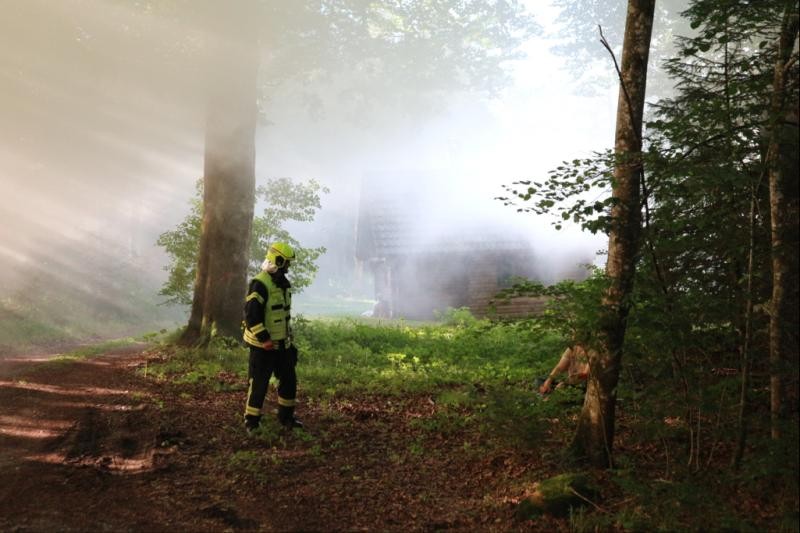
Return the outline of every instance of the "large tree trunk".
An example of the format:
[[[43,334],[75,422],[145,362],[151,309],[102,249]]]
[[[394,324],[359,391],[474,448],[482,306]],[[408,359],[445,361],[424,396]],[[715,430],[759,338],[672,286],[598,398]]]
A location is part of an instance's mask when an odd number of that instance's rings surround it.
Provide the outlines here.
[[[201,227],[201,233],[198,252],[198,257],[195,277],[193,299],[189,321],[185,330],[181,338],[181,343],[189,345],[197,343],[200,339],[202,330],[205,289],[208,269],[208,228],[210,215],[208,211],[204,209]],[[204,184],[203,201],[204,206],[207,202],[206,197],[206,189]]]
[[[780,439],[787,382],[789,394],[793,401],[797,401],[798,337],[798,224],[798,185],[800,180],[798,162],[798,101],[796,92],[787,90],[791,74],[787,71],[788,63],[798,35],[798,16],[795,6],[790,6],[785,13],[774,72],[770,114],[771,119],[770,136],[767,159],[770,191],[772,266],[773,288],[770,309],[769,348],[770,353],[771,431],[773,439]]]
[[[219,25],[211,35],[215,52],[210,59],[212,74],[206,126],[204,172],[203,218],[192,312],[182,340],[186,342],[203,342],[215,335],[239,336],[245,292],[255,194],[255,135],[257,116],[258,49],[255,28],[255,2],[248,1],[235,4],[211,3],[212,9],[219,9],[218,17],[211,18]]]
[[[590,377],[584,402],[573,443],[573,452],[598,466],[611,466],[615,421],[616,389],[619,377],[629,300],[635,269],[641,221],[640,191],[642,167],[641,154],[642,121],[645,95],[647,67],[655,4],[655,0],[629,0],[620,72],[621,81],[616,122],[615,151],[618,159],[615,167],[613,195],[618,201],[612,209],[606,272],[610,279],[611,284],[603,300],[603,317],[599,332],[602,345],[590,359]]]

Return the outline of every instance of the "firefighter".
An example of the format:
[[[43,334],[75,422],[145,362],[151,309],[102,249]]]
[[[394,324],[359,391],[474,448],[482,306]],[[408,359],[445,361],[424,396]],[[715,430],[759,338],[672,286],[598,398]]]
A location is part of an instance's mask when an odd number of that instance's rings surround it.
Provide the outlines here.
[[[249,433],[259,426],[270,377],[274,373],[279,382],[277,415],[280,423],[286,428],[302,427],[302,423],[294,416],[297,382],[296,375],[297,351],[292,343],[290,321],[291,297],[291,285],[286,275],[291,263],[295,258],[294,252],[288,244],[279,242],[270,246],[261,270],[250,283],[245,305],[245,319],[244,340],[250,348],[249,363],[249,386],[245,411],[245,427]]]

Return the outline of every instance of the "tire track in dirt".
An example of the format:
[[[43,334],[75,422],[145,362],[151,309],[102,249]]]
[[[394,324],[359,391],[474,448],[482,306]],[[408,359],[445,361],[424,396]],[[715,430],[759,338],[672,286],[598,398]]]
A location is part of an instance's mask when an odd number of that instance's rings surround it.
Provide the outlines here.
[[[171,480],[159,474],[170,467],[170,438],[162,430],[162,416],[151,400],[150,385],[132,370],[145,360],[144,347],[140,345],[116,350],[94,358],[67,362],[49,361],[47,356],[7,358],[0,369],[0,530],[22,531],[155,530],[176,527],[181,530],[218,529],[226,517],[196,515],[196,505],[169,499]]]

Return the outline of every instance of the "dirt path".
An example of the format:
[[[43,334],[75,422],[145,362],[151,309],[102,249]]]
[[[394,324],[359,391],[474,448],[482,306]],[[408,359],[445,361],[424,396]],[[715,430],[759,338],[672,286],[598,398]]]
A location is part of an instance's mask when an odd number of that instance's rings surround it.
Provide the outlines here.
[[[15,531],[159,530],[171,523],[188,525],[197,523],[176,513],[168,498],[151,489],[158,471],[165,465],[163,452],[157,447],[158,421],[151,416],[151,409],[142,400],[142,383],[128,369],[142,359],[141,351],[127,351],[87,360],[64,363],[47,361],[48,357],[25,357],[4,361],[0,369],[0,498],[0,529]]]
[[[132,372],[146,360],[141,348],[128,348],[94,358],[68,362],[48,361],[49,356],[8,358],[0,366],[0,529],[7,531],[142,531],[219,529],[219,523],[211,518],[206,519],[196,511],[207,502],[174,495],[184,481],[174,474],[164,475],[172,466],[169,457],[175,450],[161,429],[167,417],[153,405],[153,385]]]
[[[536,456],[515,450],[482,452],[476,438],[456,429],[422,433],[418,424],[437,409],[427,397],[391,398],[344,398],[330,403],[308,399],[302,411],[310,428],[308,433],[267,432],[259,438],[248,437],[241,428],[242,385],[232,376],[221,376],[218,389],[153,381],[136,372],[155,356],[139,349],[114,351],[91,359],[60,364],[33,360],[7,361],[0,366],[0,531],[181,531],[263,530],[272,531],[420,531],[447,529],[467,531],[530,530],[534,524],[514,521],[513,510],[522,485],[536,475]],[[567,523],[544,518],[533,529],[563,530]]]

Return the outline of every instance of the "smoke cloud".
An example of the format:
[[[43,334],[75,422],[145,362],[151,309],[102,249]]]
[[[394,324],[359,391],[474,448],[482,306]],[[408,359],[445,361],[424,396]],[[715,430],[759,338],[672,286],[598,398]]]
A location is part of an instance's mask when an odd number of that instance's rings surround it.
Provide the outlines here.
[[[153,4],[136,2],[67,0],[55,2],[6,1],[0,28],[0,298],[14,297],[52,283],[88,300],[117,302],[132,287],[155,302],[167,257],[154,245],[158,235],[186,217],[196,181],[202,174],[206,97],[213,75],[203,50],[214,39],[213,22],[188,3]],[[494,100],[463,92],[421,99],[408,107],[377,92],[356,97],[345,90],[360,73],[343,71],[311,85],[308,77],[294,80],[283,71],[287,62],[265,52],[262,59],[261,115],[257,137],[257,181],[264,184],[269,177],[315,178],[331,189],[315,222],[291,228],[306,246],[327,246],[316,283],[306,295],[372,296],[371,282],[355,259],[359,207],[364,184],[373,176],[391,175],[425,200],[414,208],[425,214],[405,217],[412,232],[434,242],[479,231],[527,241],[535,252],[541,277],[548,282],[575,271],[575,264],[594,260],[594,252],[605,244],[572,228],[557,234],[548,220],[520,214],[493,199],[513,180],[540,176],[560,162],[609,145],[613,139],[614,91],[589,97],[570,94],[570,79],[550,52],[547,40],[541,36],[524,45],[529,59],[514,66],[515,83]],[[552,7],[529,4],[543,26],[555,15]]]

